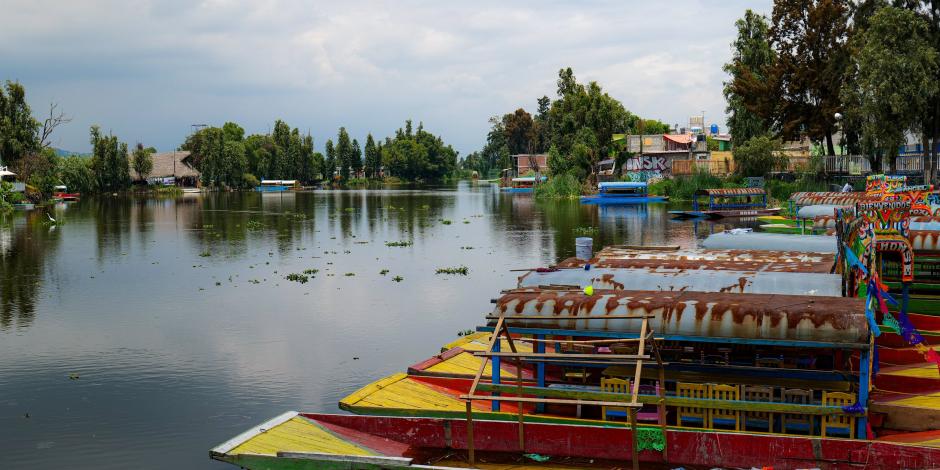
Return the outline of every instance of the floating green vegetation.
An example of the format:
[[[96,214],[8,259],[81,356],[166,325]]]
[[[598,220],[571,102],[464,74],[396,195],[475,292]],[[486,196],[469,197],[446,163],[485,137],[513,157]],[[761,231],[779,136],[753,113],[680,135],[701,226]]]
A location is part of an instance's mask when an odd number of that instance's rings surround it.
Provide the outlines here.
[[[214,225],[210,224],[203,224],[202,227],[204,229],[210,229],[214,228]]]
[[[215,284],[216,286],[220,286],[223,284],[220,281],[216,281]]]
[[[355,276],[355,273],[351,272],[348,272],[344,274],[345,276],[350,277]]]
[[[344,208],[344,211],[349,212],[355,212],[356,210],[356,208],[352,207],[351,207]]]
[[[303,274],[308,275],[314,275],[320,271],[317,269],[307,269],[303,271]]]
[[[251,279],[247,282],[254,284],[260,284],[261,282],[260,280],[256,279]]]
[[[246,224],[246,228],[249,230],[262,230],[266,227],[265,226],[262,222],[255,220],[249,220]]]
[[[449,225],[452,224],[452,221],[448,219],[440,219],[440,222],[445,225]]]
[[[581,227],[577,227],[573,229],[573,234],[584,236],[593,235],[597,234],[599,229],[597,227],[583,226]]]
[[[208,251],[204,251],[199,254],[200,257],[210,257],[211,255],[212,254]]]
[[[401,276],[396,276],[391,279],[396,282],[400,282],[404,280],[405,279]]]
[[[466,336],[470,335],[474,333],[474,330],[472,329],[466,329],[468,330],[464,330],[458,331],[457,335],[460,337]]]
[[[444,274],[461,275],[465,276],[469,274],[469,268],[465,266],[461,266],[457,267],[439,268],[436,270],[436,274]]]
[[[397,241],[393,242],[387,242],[384,244],[388,247],[406,247],[410,246],[414,243],[410,241]]]
[[[383,269],[380,271],[380,275],[387,275],[389,272],[389,270],[387,269]]]
[[[285,279],[290,281],[297,282],[301,283],[301,284],[309,282],[309,278],[307,275],[298,273],[292,273],[285,276]]]
[[[421,208],[423,210],[429,210],[430,208],[430,206],[426,204],[424,205],[422,205]]]
[[[463,250],[471,250],[475,248],[472,246],[463,246],[459,248]]]

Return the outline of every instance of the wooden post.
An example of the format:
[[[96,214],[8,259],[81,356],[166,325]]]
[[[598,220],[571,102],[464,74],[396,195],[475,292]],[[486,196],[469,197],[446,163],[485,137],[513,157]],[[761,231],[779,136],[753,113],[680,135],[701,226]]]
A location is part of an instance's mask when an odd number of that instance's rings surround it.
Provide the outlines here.
[[[466,400],[466,415],[467,429],[466,433],[468,454],[468,461],[471,466],[475,466],[474,443],[473,429],[472,412],[472,407],[471,400]]]
[[[632,466],[633,470],[639,470],[639,463],[637,445],[637,422],[636,418],[637,410],[631,407],[632,408],[628,408],[628,413],[630,421],[631,435],[631,444]]]

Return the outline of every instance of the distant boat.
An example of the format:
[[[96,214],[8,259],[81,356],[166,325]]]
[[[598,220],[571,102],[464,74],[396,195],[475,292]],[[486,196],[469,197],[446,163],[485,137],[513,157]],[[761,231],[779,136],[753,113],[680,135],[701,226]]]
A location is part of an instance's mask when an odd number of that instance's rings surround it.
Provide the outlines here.
[[[761,188],[721,188],[719,189],[701,189],[694,192],[693,199],[693,209],[689,211],[668,211],[677,219],[701,218],[719,218],[752,217],[768,215],[774,215],[780,212],[781,208],[767,208],[765,190]],[[699,198],[703,196],[708,196],[708,204],[707,209],[700,209]]]
[[[203,191],[199,188],[187,187],[185,187],[180,190],[185,194],[191,194],[200,193]]]
[[[664,202],[668,201],[668,197],[664,196],[648,195],[648,186],[646,182],[603,182],[598,184],[599,190],[598,195],[592,196],[584,196],[580,198],[581,203],[588,204],[608,205],[631,204],[655,202]]]
[[[59,185],[54,188],[55,191],[53,195],[54,199],[67,202],[78,201],[80,197],[80,193],[71,193],[67,192],[67,187],[63,185]]]
[[[512,178],[510,187],[500,187],[500,190],[504,192],[515,193],[532,193],[536,184],[536,177],[519,177],[515,178]],[[539,183],[547,181],[547,176],[543,176],[538,179]]]
[[[281,192],[299,188],[297,180],[262,180],[259,186],[254,189],[259,192]]]

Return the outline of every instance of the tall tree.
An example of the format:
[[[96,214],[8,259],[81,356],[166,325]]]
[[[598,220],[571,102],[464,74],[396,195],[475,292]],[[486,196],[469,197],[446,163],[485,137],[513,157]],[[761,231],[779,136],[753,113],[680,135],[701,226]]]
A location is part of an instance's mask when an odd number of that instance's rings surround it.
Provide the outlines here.
[[[533,153],[535,148],[535,141],[537,137],[535,131],[535,124],[530,114],[520,107],[513,113],[507,114],[502,117],[502,125],[506,143],[511,154],[516,154]]]
[[[860,47],[854,57],[857,88],[847,93],[848,99],[859,104],[862,139],[867,151],[875,162],[885,157],[891,166],[900,146],[906,142],[906,133],[920,130],[931,100],[938,92],[938,51],[931,46],[928,23],[910,10],[891,7],[882,7],[872,16],[866,29],[862,31],[859,40]]]
[[[737,36],[732,45],[732,60],[724,66],[723,70],[731,76],[730,81],[725,82],[723,91],[727,104],[726,110],[728,128],[735,141],[743,143],[754,137],[766,134],[770,131],[767,117],[772,106],[772,94],[767,90],[769,78],[775,59],[769,36],[769,25],[765,17],[748,9],[743,17],[736,21]]]
[[[336,149],[335,149],[338,162],[340,169],[340,177],[344,182],[349,179],[352,156],[352,147],[349,136],[345,128],[346,127],[340,127],[337,138]]]
[[[5,91],[0,88],[0,165],[13,165],[28,153],[38,151],[40,144],[37,134],[40,124],[33,117],[25,96],[25,88],[18,82],[5,81]]]
[[[134,170],[137,174],[139,180],[145,180],[151,172],[153,168],[153,161],[152,156],[153,152],[151,148],[145,148],[142,143],[138,142],[133,153],[133,164]]]
[[[90,132],[91,137],[90,142],[93,149],[93,169],[96,176],[98,189],[104,191],[114,191],[126,189],[130,182],[128,152],[127,144],[119,142],[118,137],[111,135],[103,136],[98,126],[92,126]]]
[[[830,156],[835,153],[832,135],[835,129],[835,114],[842,111],[840,97],[841,87],[849,59],[846,44],[848,30],[849,13],[847,0],[776,0],[774,4],[770,37],[777,56],[772,82],[777,86],[779,105],[779,130],[784,139],[797,139],[805,135],[817,141],[825,140],[827,152]]]
[[[332,182],[336,171],[336,152],[332,140],[327,139],[325,146],[325,165],[323,177],[326,181]]]
[[[365,169],[366,177],[370,178],[374,178],[379,174],[380,157],[373,138],[370,132],[367,136],[364,152],[365,154]]]
[[[362,155],[362,151],[358,142],[356,139],[353,139],[352,144],[352,148],[351,159],[350,164],[353,175],[358,177],[363,167]]]

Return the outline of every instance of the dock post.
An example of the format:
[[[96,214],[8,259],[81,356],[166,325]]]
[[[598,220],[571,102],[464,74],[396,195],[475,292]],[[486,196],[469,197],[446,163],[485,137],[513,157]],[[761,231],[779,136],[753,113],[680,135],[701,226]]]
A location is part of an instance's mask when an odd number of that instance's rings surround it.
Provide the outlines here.
[[[467,431],[466,431],[468,455],[468,461],[471,466],[475,466],[474,443],[473,429],[472,412],[472,407],[471,400],[466,400],[466,415]]]

